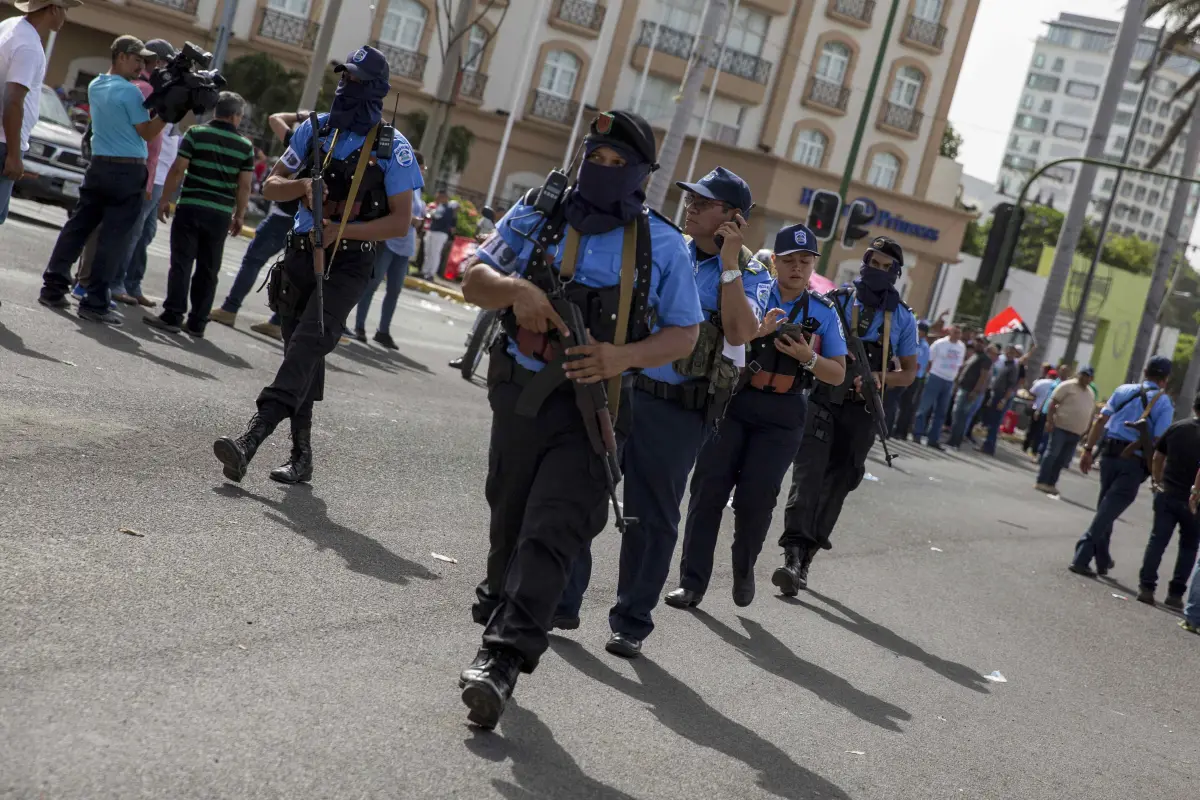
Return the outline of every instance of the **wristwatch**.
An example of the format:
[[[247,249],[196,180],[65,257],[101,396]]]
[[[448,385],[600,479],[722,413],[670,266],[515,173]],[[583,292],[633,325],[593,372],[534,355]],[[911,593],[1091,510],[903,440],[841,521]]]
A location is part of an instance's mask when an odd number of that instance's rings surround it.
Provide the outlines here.
[[[818,361],[818,356],[814,351],[811,357],[807,362],[800,363],[800,366],[804,369],[808,371],[812,372],[816,365]]]
[[[741,278],[741,270],[740,269],[725,270],[721,273],[720,280],[721,285],[732,283],[732,282]]]

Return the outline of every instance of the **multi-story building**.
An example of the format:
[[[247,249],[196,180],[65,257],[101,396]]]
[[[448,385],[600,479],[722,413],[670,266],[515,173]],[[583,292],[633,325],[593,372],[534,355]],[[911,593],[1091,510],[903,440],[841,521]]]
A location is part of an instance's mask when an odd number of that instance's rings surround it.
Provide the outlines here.
[[[654,180],[672,181],[664,213],[673,217],[680,200],[672,180],[686,178],[696,135],[704,132],[694,171],[702,174],[721,164],[749,181],[756,201],[748,232],[750,246],[769,243],[779,226],[805,218],[811,189],[836,189],[849,154],[876,53],[886,43],[886,57],[847,199],[867,198],[877,210],[871,233],[892,235],[904,246],[909,264],[904,287],[909,303],[923,311],[938,266],[956,260],[968,214],[955,206],[960,167],[938,154],[942,133],[979,0],[904,0],[888,43],[881,40],[888,5],[871,0],[739,0],[720,55],[705,71],[704,90],[674,175],[656,174]],[[707,0],[475,0],[481,14],[467,41],[469,61],[451,123],[467,127],[475,136],[466,168],[449,179],[463,194],[481,199],[489,189],[507,117],[516,114],[512,136],[503,157],[495,205],[503,205],[571,159],[567,145],[580,107],[638,109],[662,134],[668,127]],[[112,36],[126,32],[209,45],[226,0],[88,0],[58,37],[46,80],[75,87],[103,68]],[[428,109],[442,73],[437,16],[445,12],[435,0],[346,0],[333,37],[333,55],[339,56],[368,41],[388,55],[401,110]],[[324,0],[240,0],[229,57],[256,51],[269,53],[290,68],[306,69],[324,14]],[[842,279],[855,270],[859,255],[831,242]],[[711,112],[705,117],[709,89],[715,85]],[[521,81],[526,54],[534,60]]]
[[[1109,69],[1118,22],[1064,13],[1048,25],[1047,33],[1037,41],[997,182],[1003,192],[1014,196],[1034,169],[1053,159],[1083,156]],[[1105,150],[1105,157],[1119,161],[1131,136],[1130,164],[1141,165],[1158,149],[1173,124],[1179,122],[1193,98],[1191,92],[1172,101],[1176,90],[1200,69],[1200,60],[1175,53],[1167,58],[1148,83],[1140,78],[1153,55],[1159,31],[1145,27],[1141,32]],[[1160,243],[1175,191],[1166,178],[1125,173],[1121,181],[1109,231]],[[1063,165],[1050,170],[1032,184],[1029,197],[1065,210],[1074,192],[1078,170],[1077,165]],[[1099,218],[1110,198],[1116,177],[1114,170],[1101,170],[1093,187],[1088,216]],[[1183,166],[1183,138],[1182,134],[1158,169],[1177,173]],[[1200,187],[1193,187],[1180,237],[1186,242],[1195,220]],[[1141,94],[1147,93],[1136,132],[1131,129]]]

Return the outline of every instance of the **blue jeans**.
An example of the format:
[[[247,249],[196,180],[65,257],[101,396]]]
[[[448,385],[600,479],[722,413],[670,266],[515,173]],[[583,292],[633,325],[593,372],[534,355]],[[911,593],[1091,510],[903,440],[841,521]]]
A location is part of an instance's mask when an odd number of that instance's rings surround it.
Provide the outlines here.
[[[1187,498],[1158,492],[1154,498],[1154,519],[1151,535],[1147,545],[1139,578],[1139,586],[1153,591],[1157,585],[1158,570],[1175,528],[1179,526],[1179,539],[1178,552],[1173,576],[1168,587],[1169,595],[1182,596],[1187,587],[1187,581],[1197,561],[1197,554],[1200,549],[1200,526],[1195,515],[1189,510]]]
[[[960,447],[967,432],[967,425],[975,416],[983,402],[983,394],[971,401],[966,390],[960,389],[956,397],[951,435],[947,443],[951,447]]]
[[[271,214],[264,218],[256,229],[255,236],[246,252],[236,277],[227,297],[221,307],[223,311],[236,314],[247,296],[254,288],[262,268],[266,262],[280,252],[285,247],[287,234],[291,231],[293,224],[292,217],[280,214]],[[278,324],[277,316],[272,316],[272,322]]]
[[[133,241],[129,254],[124,262],[125,267],[119,267],[111,289],[114,294],[124,293],[134,297],[141,297],[143,293],[142,283],[147,269],[148,259],[148,247],[156,235],[158,226],[157,209],[164,190],[164,185],[156,185],[150,198],[145,200],[140,221],[134,227],[134,232],[141,232],[137,239]]]
[[[1192,573],[1190,583],[1190,589],[1188,593],[1184,610],[1185,618],[1193,625],[1200,627],[1200,562],[1198,562]]]
[[[12,192],[14,187],[14,182],[0,175],[0,224],[2,224],[7,220]],[[0,164],[3,164],[7,157],[7,143],[0,143]]]
[[[1050,486],[1056,486],[1061,472],[1069,466],[1072,458],[1081,436],[1056,427],[1048,437],[1043,437],[1043,444],[1048,443],[1042,457],[1037,480],[1039,484]]]
[[[1100,492],[1097,510],[1090,526],[1077,543],[1074,560],[1074,566],[1087,568],[1094,558],[1098,570],[1107,571],[1111,562],[1110,543],[1113,526],[1116,520],[1135,500],[1140,486],[1149,475],[1140,461],[1106,453],[1100,463]]]
[[[385,296],[382,303],[380,321],[377,331],[388,334],[395,309],[408,272],[409,257],[396,254],[384,244],[379,247],[373,274],[358,304],[356,320],[356,330],[365,330],[367,316],[374,293],[386,276]]]
[[[914,424],[913,431],[914,440],[919,442],[924,436],[928,435],[928,443],[932,445],[940,442],[942,427],[953,392],[953,381],[930,374],[926,382]]]
[[[985,441],[981,448],[981,452],[994,455],[998,439],[999,431],[1005,416],[1013,403],[1011,397],[998,408],[992,407],[985,411],[985,423],[987,427],[987,433]]]

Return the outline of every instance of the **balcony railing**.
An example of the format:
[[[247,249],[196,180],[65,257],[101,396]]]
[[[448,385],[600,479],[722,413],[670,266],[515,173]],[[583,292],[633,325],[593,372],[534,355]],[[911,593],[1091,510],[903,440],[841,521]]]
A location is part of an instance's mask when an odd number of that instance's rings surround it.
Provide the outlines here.
[[[810,79],[806,94],[808,100],[828,108],[845,111],[851,91],[849,87],[838,84],[814,76]]]
[[[480,74],[472,71],[463,71],[462,76],[459,93],[461,97],[481,103],[487,82],[487,75]]]
[[[829,11],[839,16],[870,24],[872,20],[876,3],[875,0],[829,0]]]
[[[181,12],[188,15],[195,16],[198,4],[198,0],[143,0],[147,2]]]
[[[945,36],[947,31],[946,27],[938,23],[923,19],[911,14],[907,16],[905,27],[905,37],[908,41],[926,46],[940,51],[943,46]]]
[[[885,102],[880,122],[888,127],[915,135],[918,133],[923,120],[923,114],[918,110],[890,102]]]
[[[400,77],[419,82],[423,81],[427,59],[425,55],[377,40],[374,45],[387,59],[392,77]]]
[[[606,14],[606,7],[600,3],[589,0],[558,0],[555,10],[555,17],[564,22],[595,31],[600,31]]]
[[[318,23],[273,9],[263,8],[257,36],[309,50],[313,49],[320,27]]]
[[[772,64],[757,56],[727,48],[721,56],[719,48],[709,62],[709,67],[717,67],[719,57],[720,71],[764,85],[769,81]],[[637,45],[650,47],[653,41],[656,51],[672,55],[685,60],[690,58],[695,37],[682,31],[663,26],[654,43],[656,23],[643,20]]]
[[[531,98],[528,116],[534,117],[566,125],[572,125],[578,109],[578,103],[568,98],[561,97],[538,89]]]

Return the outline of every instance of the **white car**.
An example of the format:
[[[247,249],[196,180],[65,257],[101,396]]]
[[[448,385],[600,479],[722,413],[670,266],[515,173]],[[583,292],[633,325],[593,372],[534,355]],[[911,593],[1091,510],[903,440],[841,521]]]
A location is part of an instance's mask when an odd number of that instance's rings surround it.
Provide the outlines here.
[[[14,187],[14,195],[64,207],[69,210],[74,207],[87,165],[81,151],[82,137],[71,120],[65,108],[53,89],[42,85],[39,118],[31,132],[29,149],[23,156],[25,175]]]

